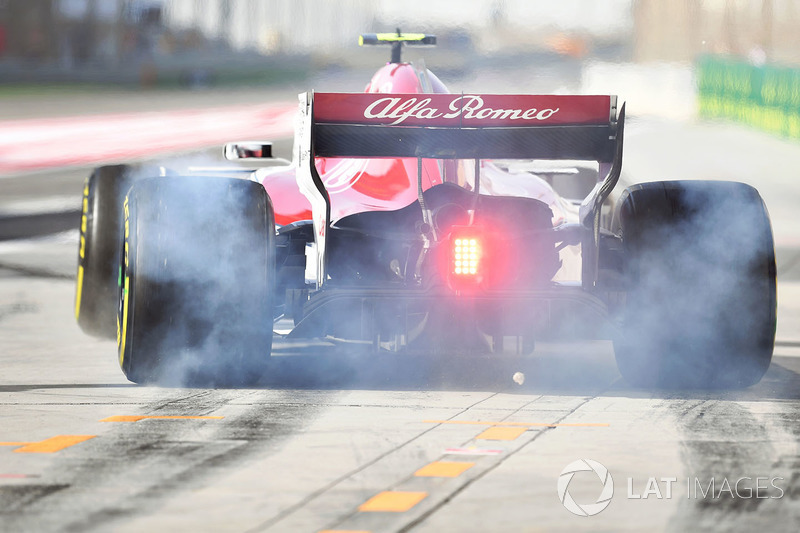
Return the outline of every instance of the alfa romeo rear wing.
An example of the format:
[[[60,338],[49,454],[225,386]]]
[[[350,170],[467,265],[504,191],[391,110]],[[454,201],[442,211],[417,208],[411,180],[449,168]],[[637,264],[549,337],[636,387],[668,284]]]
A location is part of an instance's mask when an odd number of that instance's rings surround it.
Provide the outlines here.
[[[616,96],[533,96],[527,95],[365,94],[318,93],[313,95],[313,145],[316,156],[367,157],[409,157],[470,159],[477,158],[525,158],[578,159],[610,162],[613,157],[616,120]]]
[[[597,246],[599,239],[600,207],[618,181],[621,168],[624,106],[617,112],[617,96],[572,95],[387,94],[371,93],[309,93],[300,94],[301,121],[297,147],[298,181],[300,189],[311,202],[318,247],[318,287],[325,279],[324,239],[330,226],[330,202],[328,194],[314,164],[314,157],[406,157],[448,159],[560,159],[598,161],[601,179],[581,206],[581,220],[594,237],[585,245],[594,257],[594,269],[584,273],[584,283],[596,281]]]

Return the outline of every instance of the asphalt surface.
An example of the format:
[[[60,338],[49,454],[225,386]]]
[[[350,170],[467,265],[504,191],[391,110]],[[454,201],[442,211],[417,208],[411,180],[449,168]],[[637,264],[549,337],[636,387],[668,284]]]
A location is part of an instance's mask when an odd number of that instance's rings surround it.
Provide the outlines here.
[[[766,526],[772,531],[794,531],[800,517],[800,416],[800,347],[779,344],[772,367],[760,384],[742,391],[661,393],[630,388],[618,375],[608,344],[540,345],[532,358],[368,356],[347,347],[278,342],[264,388],[243,390],[170,389],[138,386],[126,382],[117,366],[114,343],[84,337],[71,317],[76,236],[72,233],[0,246],[4,265],[0,269],[0,419],[0,531],[316,531],[326,529],[386,531],[686,530],[692,528],[744,531]],[[566,464],[585,458],[600,462],[613,476],[615,495],[606,511],[589,518],[574,516],[560,505],[555,483]],[[706,489],[710,480],[734,482],[745,477],[770,479],[782,491],[769,487],[760,499],[722,495],[697,499],[696,477]],[[600,483],[583,472],[569,488],[576,502],[593,503]],[[676,478],[670,499],[661,480],[661,498],[629,499],[626,494],[642,495],[650,478]],[[455,477],[422,477],[422,467],[445,461],[467,469]],[[389,511],[359,511],[366,501],[384,492]],[[425,494],[410,510],[399,492]],[[528,378],[521,387],[511,380],[517,371]],[[454,474],[440,464],[432,473]],[[756,481],[745,480],[739,486],[755,488]]]
[[[118,369],[114,343],[83,336],[72,318],[77,235],[73,228],[52,236],[0,242],[0,531],[345,531],[685,531],[690,529],[732,531],[796,531],[800,520],[800,227],[796,213],[800,187],[789,171],[800,164],[800,146],[741,128],[710,124],[681,124],[644,119],[632,122],[626,138],[626,180],[678,177],[748,180],[760,189],[772,214],[778,252],[779,288],[778,342],[772,366],[760,384],[741,391],[660,392],[630,388],[618,375],[608,343],[540,344],[531,357],[411,357],[365,354],[347,344],[278,342],[263,389],[171,389],[131,385]],[[0,178],[0,211],[30,214],[79,196],[85,169]],[[557,484],[563,469],[580,458],[600,462],[613,477],[614,494],[607,508],[591,518],[572,515],[560,502]],[[602,486],[593,471],[575,473],[568,492],[578,505],[594,504]],[[527,378],[521,386],[511,379],[519,371]]]

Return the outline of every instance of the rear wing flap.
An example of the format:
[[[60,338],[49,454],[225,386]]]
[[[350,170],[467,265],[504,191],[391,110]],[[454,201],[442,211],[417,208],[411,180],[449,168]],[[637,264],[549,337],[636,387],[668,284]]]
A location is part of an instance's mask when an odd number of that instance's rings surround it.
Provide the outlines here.
[[[469,159],[536,158],[612,161],[614,152],[614,132],[616,124],[616,97],[605,96],[399,94],[385,95],[379,94],[317,93],[313,96],[313,144],[315,156],[364,157],[417,157]]]

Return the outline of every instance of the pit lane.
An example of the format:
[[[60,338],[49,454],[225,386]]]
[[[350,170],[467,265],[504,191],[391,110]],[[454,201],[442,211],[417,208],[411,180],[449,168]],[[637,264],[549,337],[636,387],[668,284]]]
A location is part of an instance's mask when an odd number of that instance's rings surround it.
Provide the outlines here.
[[[365,356],[335,347],[277,343],[273,373],[262,389],[234,390],[166,389],[127,384],[117,367],[113,342],[93,340],[81,334],[70,316],[75,235],[66,235],[3,246],[4,261],[17,256],[16,266],[2,268],[0,322],[3,374],[0,384],[0,412],[4,421],[0,449],[0,511],[4,530],[75,531],[104,530],[292,531],[341,530],[396,531],[481,531],[639,529],[682,530],[700,523],[711,528],[744,530],[767,526],[789,532],[798,517],[798,407],[800,400],[800,361],[795,347],[779,345],[771,368],[761,384],[743,391],[721,392],[656,393],[629,388],[619,377],[606,344],[540,345],[534,358],[407,358],[385,354]],[[639,493],[648,477],[708,477],[779,476],[785,493],[781,499],[688,499],[678,483],[673,499],[627,499],[625,479],[632,476]],[[610,507],[593,518],[574,517],[559,504],[555,481],[568,462],[587,457],[605,465],[614,476],[616,491]],[[26,453],[24,443],[41,443],[59,436],[94,437],[47,453]],[[441,464],[460,463],[465,470],[454,476]],[[515,371],[528,377],[521,387],[511,380]],[[589,501],[594,486],[572,496]],[[412,506],[404,494],[425,495]],[[436,475],[420,475],[425,466],[432,470]]]
[[[772,366],[760,384],[742,391],[665,393],[632,389],[619,378],[608,344],[540,345],[532,358],[410,358],[385,354],[365,356],[340,345],[279,343],[263,389],[233,390],[165,389],[128,384],[117,367],[114,343],[86,338],[72,318],[77,233],[72,230],[55,236],[0,243],[0,529],[10,531],[168,530],[285,531],[350,530],[385,531],[687,530],[694,529],[795,531],[800,517],[800,342],[800,250],[796,215],[797,187],[780,170],[800,156],[800,149],[765,135],[734,129],[643,122],[630,128],[626,148],[628,178],[684,177],[678,173],[749,181],[760,189],[773,216],[778,254],[779,290],[778,341]],[[562,468],[582,457],[600,462],[612,474],[616,491],[607,509],[589,518],[572,515],[560,504],[556,486]],[[762,477],[783,478],[766,498],[721,497],[691,498],[686,479]],[[650,477],[679,479],[671,498],[628,498],[628,477],[633,495],[640,495]],[[600,489],[596,478],[576,479],[570,494],[581,503],[594,502]],[[710,135],[722,136],[728,144],[691,148]],[[684,155],[661,170],[663,150]],[[521,387],[511,380],[516,371],[527,376]],[[74,173],[78,192],[84,174]]]

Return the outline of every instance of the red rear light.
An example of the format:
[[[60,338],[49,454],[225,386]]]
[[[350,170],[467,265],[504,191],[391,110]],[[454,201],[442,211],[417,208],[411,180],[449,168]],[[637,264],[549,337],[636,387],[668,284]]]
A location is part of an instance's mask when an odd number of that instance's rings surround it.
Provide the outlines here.
[[[452,273],[457,276],[476,276],[480,273],[482,249],[481,240],[475,236],[470,237],[464,236],[462,237],[457,237],[452,240],[453,244],[452,259]]]
[[[488,246],[482,233],[476,227],[457,227],[452,230],[447,248],[447,261],[446,265],[448,282],[451,288],[458,291],[474,288],[481,284],[485,276],[488,256]]]

